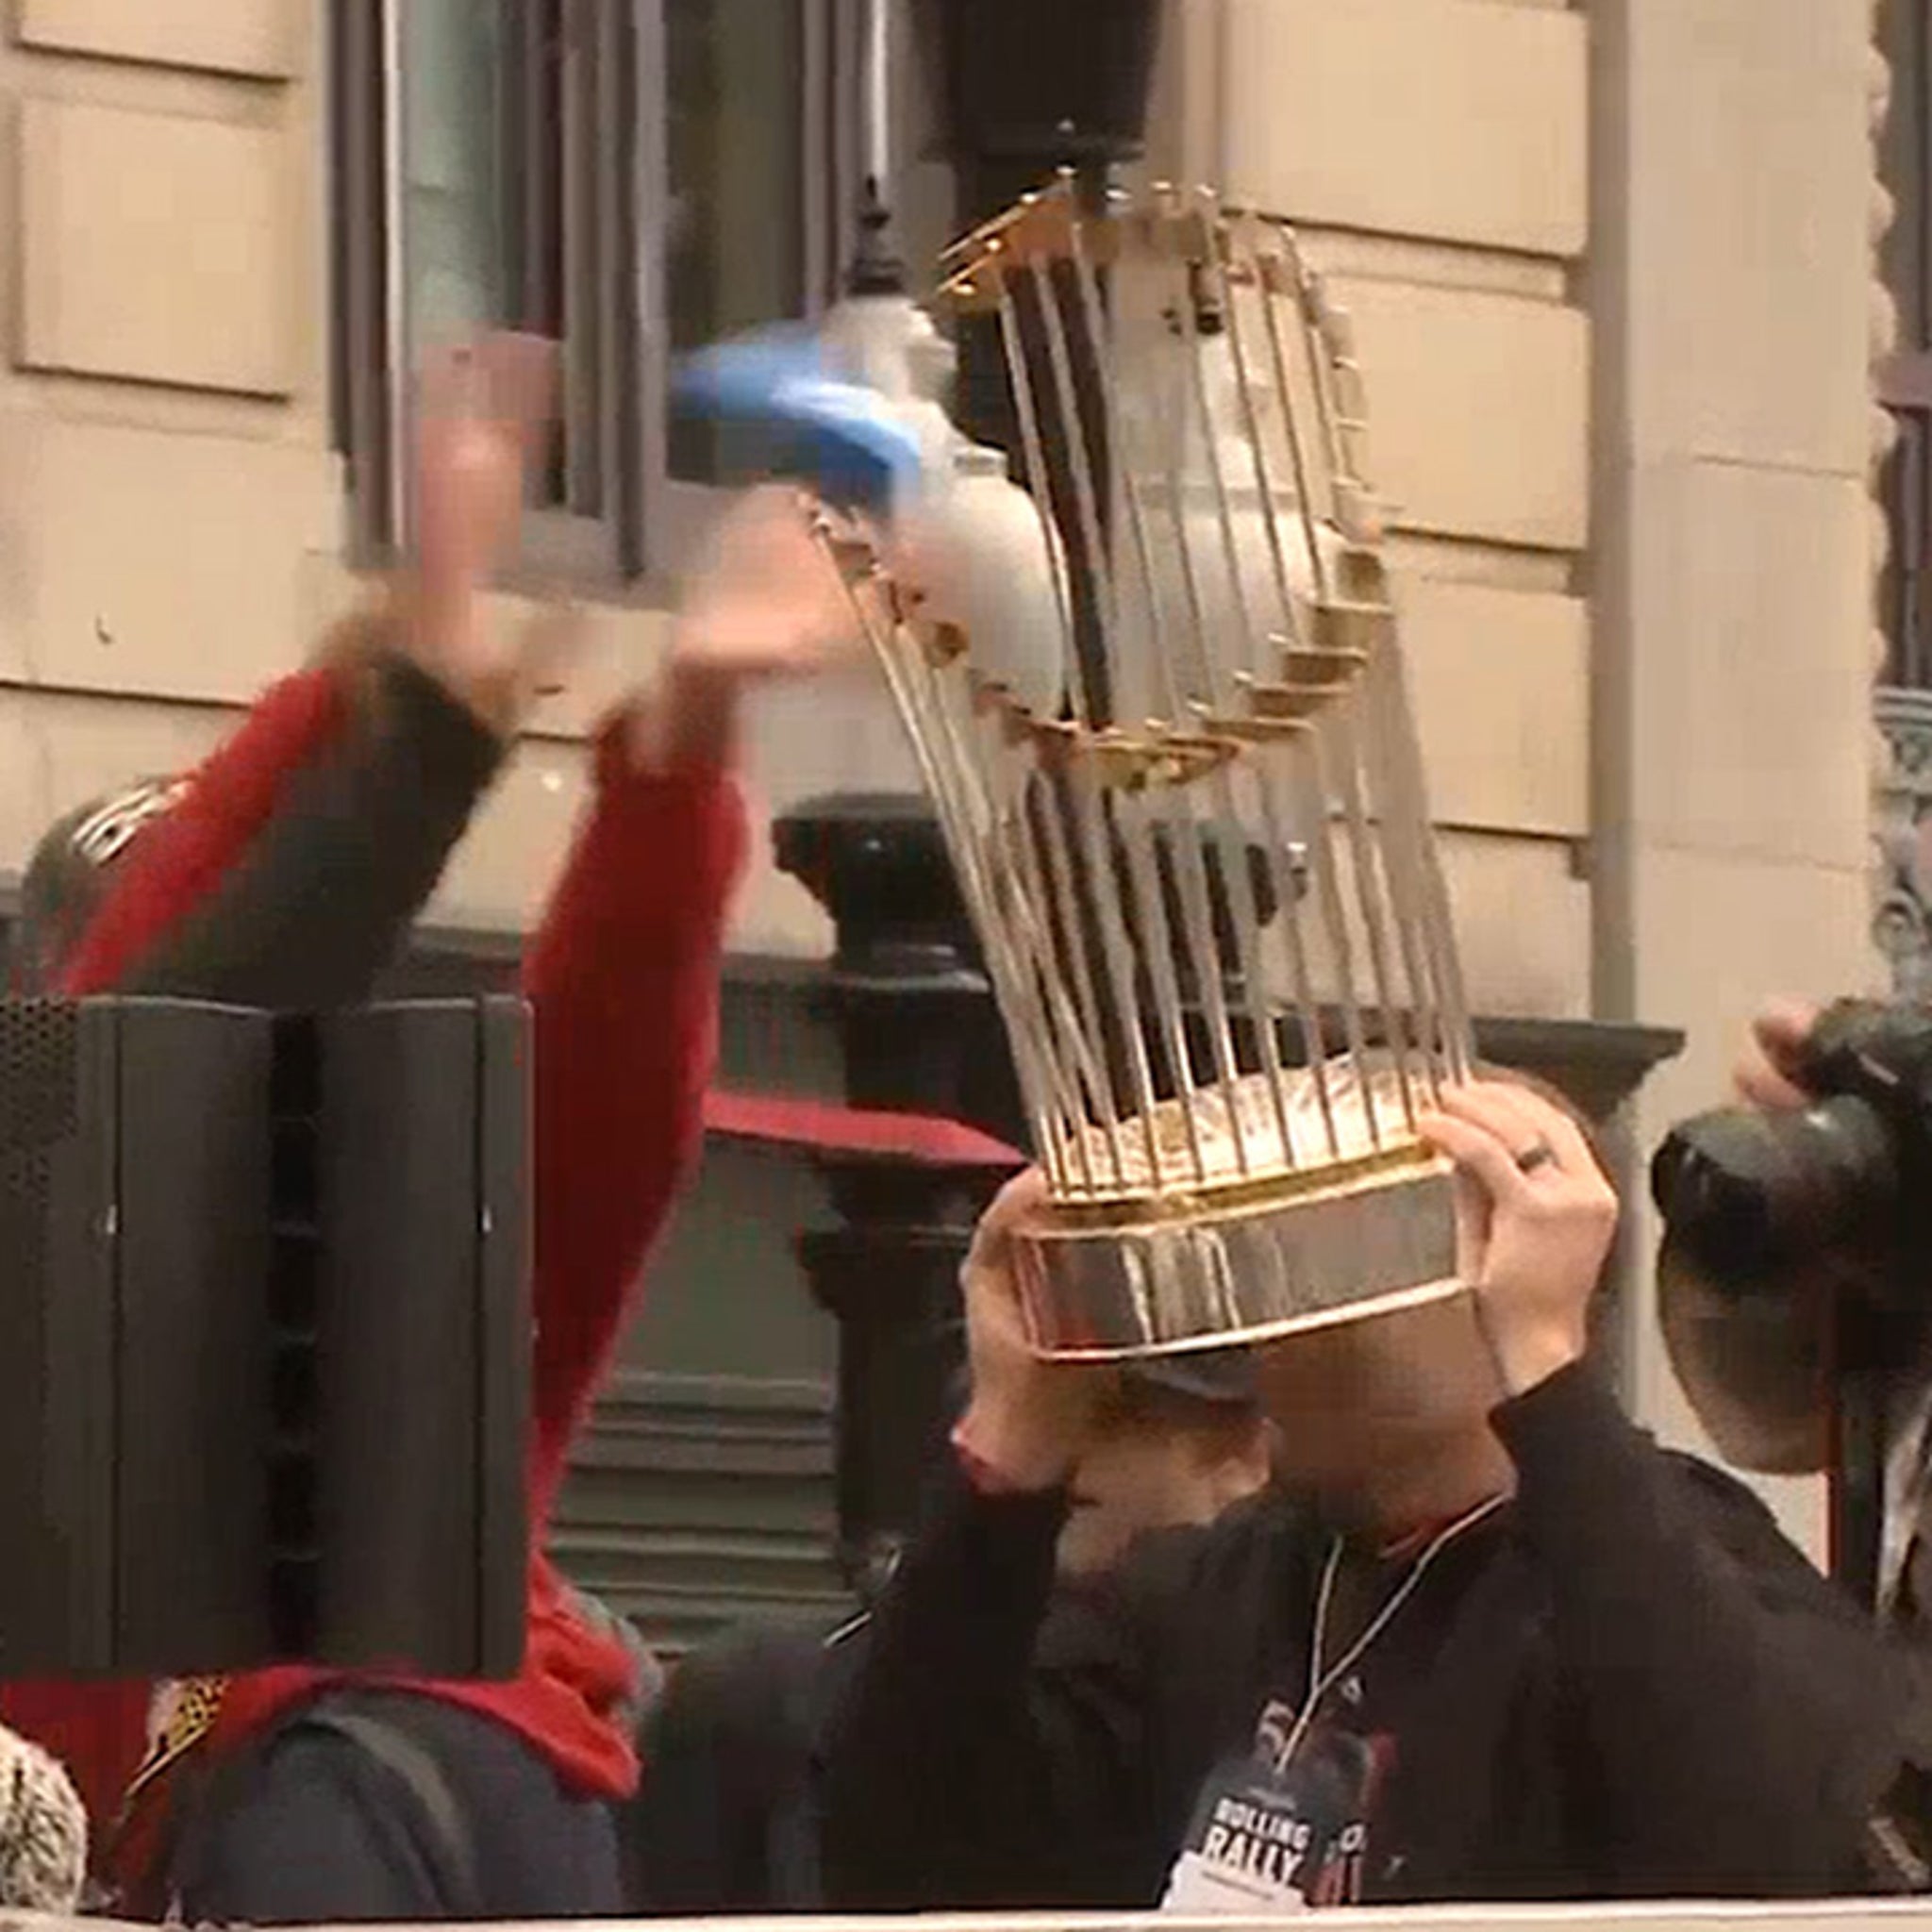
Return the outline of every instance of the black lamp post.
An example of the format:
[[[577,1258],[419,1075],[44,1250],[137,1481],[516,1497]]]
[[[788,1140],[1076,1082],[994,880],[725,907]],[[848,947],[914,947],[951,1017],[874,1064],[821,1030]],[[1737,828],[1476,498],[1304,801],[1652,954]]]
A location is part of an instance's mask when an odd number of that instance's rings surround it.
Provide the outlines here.
[[[842,1046],[846,1100],[855,1107],[947,1116],[1017,1144],[1022,1139],[1017,1088],[997,1015],[935,819],[923,797],[857,793],[818,800],[775,827],[776,863],[805,885],[832,915],[837,935],[824,1002]],[[974,1223],[1002,1176],[993,1169],[917,1167],[829,1153],[819,1157],[839,1224],[802,1234],[798,1252],[815,1298],[840,1322],[836,1457],[840,1551],[845,1573],[863,1595],[881,1578],[916,1509],[920,1485],[946,1425],[962,1353],[957,1278]]]
[[[1143,146],[1162,9],[1158,0],[914,0],[934,99],[944,116],[940,137],[954,168],[956,229],[962,234],[1072,167],[1091,194],[1102,192],[1114,168],[1140,158]],[[976,441],[1013,450],[1017,433],[996,321],[962,322],[957,420]]]
[[[831,912],[837,936],[827,999],[844,1050],[846,1098],[855,1106],[947,1115],[1017,1144],[1024,1144],[1017,1084],[978,952],[930,807],[923,797],[853,794],[810,801],[776,826],[776,859]],[[974,1222],[999,1177],[990,1170],[906,1169],[828,1156],[824,1163],[841,1224],[804,1235],[800,1253],[817,1298],[841,1320],[839,1481],[841,1549],[857,1581],[874,1575],[911,1515],[921,1474],[944,1425],[961,1351],[956,1279]],[[912,18],[943,116],[940,142],[955,165],[957,226],[963,230],[1070,165],[1094,186],[1141,149],[1158,32],[1159,0],[914,0]],[[958,422],[974,440],[1011,449],[1017,441],[998,340],[974,325],[961,328]],[[846,292],[857,297],[903,293],[904,273],[886,242],[885,184],[870,181]],[[1082,648],[1092,650],[1091,622],[1082,622]]]
[[[853,1106],[946,1115],[1019,1145],[1025,1135],[1012,1066],[974,937],[930,807],[923,796],[848,794],[809,801],[775,827],[776,860],[830,911],[837,934],[826,998],[844,1051],[846,1097]],[[841,1322],[839,1487],[841,1550],[862,1589],[909,1522],[923,1471],[945,1424],[962,1351],[956,1278],[974,1221],[999,1178],[993,1170],[908,1168],[829,1156],[823,1160],[841,1224],[804,1235],[800,1254],[816,1296]],[[1070,165],[1095,187],[1141,147],[1160,13],[1158,0],[914,0],[912,17],[943,113],[941,142],[957,170],[957,226],[963,230]],[[1012,449],[1016,436],[998,340],[962,327],[957,421],[976,441]],[[903,293],[904,273],[886,242],[885,184],[870,181],[846,292],[856,298]],[[1082,649],[1093,649],[1091,621],[1082,621]]]
[[[777,862],[817,896],[838,929],[828,996],[844,1049],[847,1101],[869,1108],[946,1115],[1014,1143],[1024,1143],[1017,1088],[991,992],[933,814],[924,799],[866,794],[810,801],[776,826]],[[922,1472],[944,1423],[961,1350],[957,1275],[974,1220],[998,1178],[992,1171],[893,1169],[831,1158],[824,1162],[841,1224],[805,1236],[800,1251],[815,1294],[841,1322],[839,1492],[845,1561],[863,1579],[910,1520]],[[1159,35],[1160,0],[912,0],[912,19],[941,115],[939,143],[955,167],[957,228],[965,231],[1069,167],[1097,194],[1114,168],[1141,150]],[[958,426],[976,441],[1013,451],[1019,443],[997,329],[966,321],[958,333]],[[870,181],[858,250],[845,283],[851,296],[903,293],[905,277],[885,242],[884,184]],[[1092,675],[1099,658],[1088,564],[1074,545],[1077,642]]]

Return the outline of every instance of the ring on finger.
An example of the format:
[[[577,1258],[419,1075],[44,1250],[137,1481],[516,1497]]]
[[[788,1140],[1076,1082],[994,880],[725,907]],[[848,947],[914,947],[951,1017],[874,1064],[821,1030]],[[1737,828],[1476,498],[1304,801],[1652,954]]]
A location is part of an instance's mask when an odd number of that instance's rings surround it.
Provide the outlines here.
[[[1514,1156],[1517,1168],[1525,1174],[1530,1174],[1544,1167],[1557,1165],[1557,1153],[1548,1139],[1541,1138]]]

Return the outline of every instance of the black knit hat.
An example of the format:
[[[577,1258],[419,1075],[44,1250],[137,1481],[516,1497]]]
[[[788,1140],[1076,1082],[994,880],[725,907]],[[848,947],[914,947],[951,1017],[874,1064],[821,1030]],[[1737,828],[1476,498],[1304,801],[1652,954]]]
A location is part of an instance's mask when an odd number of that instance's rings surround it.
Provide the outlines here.
[[[145,827],[166,813],[183,795],[188,780],[178,777],[149,777],[70,810],[56,822],[38,844],[22,881],[20,913],[12,951],[10,975],[17,989],[28,993],[48,991],[104,900],[112,867]]]

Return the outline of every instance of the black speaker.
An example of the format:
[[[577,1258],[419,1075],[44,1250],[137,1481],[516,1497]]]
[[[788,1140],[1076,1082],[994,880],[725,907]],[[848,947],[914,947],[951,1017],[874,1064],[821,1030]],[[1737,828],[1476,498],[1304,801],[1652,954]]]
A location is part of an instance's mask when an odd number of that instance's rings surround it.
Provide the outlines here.
[[[171,1001],[0,1003],[0,1674],[186,1672],[263,1662],[274,1652],[264,1579],[267,1551],[268,1356],[261,1308],[269,1249],[271,1023],[261,1014]]]
[[[511,999],[405,1004],[306,1020],[173,1001],[0,1002],[0,1675],[215,1673],[294,1658],[463,1676],[508,1674],[520,1662],[528,1547],[525,1493],[529,1345],[525,1010]]]
[[[327,1662],[370,1666],[402,1659],[434,1675],[511,1675],[522,1663],[529,1535],[526,1491],[531,1315],[528,1288],[526,1015],[520,1000],[498,997],[368,1008],[312,1023],[322,1246],[315,1339],[318,1599],[304,1648]]]

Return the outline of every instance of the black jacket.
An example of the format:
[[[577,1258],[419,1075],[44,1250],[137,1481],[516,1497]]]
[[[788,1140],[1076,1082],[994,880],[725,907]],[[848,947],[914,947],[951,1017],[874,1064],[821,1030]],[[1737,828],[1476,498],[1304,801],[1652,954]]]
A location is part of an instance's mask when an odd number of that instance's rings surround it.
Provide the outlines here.
[[[1704,1464],[1659,1450],[1581,1367],[1499,1408],[1494,1422],[1519,1470],[1516,1501],[1444,1548],[1400,1613],[1321,1708],[1323,1749],[1360,1767],[1355,1855],[1339,1896],[1378,1901],[1819,1895],[1859,1887],[1864,1827],[1899,1769],[1901,1691],[1890,1661],[1855,1605],[1811,1568],[1749,1491]],[[829,1904],[875,1908],[1153,1906],[1160,1900],[1209,1772],[1248,1753],[1270,1703],[1298,1707],[1307,1680],[1310,1614],[1334,1537],[1308,1504],[1275,1493],[1239,1507],[1211,1528],[1148,1539],[1106,1586],[1043,1622],[1065,1502],[1061,1495],[986,1497],[950,1472],[932,1524],[906,1559],[876,1618],[867,1657],[837,1716],[825,1772],[824,1858]]]
[[[273,813],[209,891],[166,930],[115,988],[118,994],[202,999],[291,1011],[318,1011],[364,1002],[398,952],[508,755],[508,747],[411,660],[385,651],[361,670],[335,672],[349,684],[347,725],[287,777]]]

